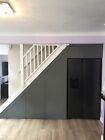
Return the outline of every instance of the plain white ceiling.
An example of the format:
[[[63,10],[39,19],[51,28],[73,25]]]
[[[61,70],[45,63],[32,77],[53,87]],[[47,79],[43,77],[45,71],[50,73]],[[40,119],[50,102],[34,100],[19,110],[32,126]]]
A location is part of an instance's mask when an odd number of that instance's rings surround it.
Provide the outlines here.
[[[90,34],[92,33],[101,34],[99,33],[104,34],[105,32],[105,25],[104,27],[105,19],[105,0],[11,0],[11,2],[14,7],[16,11],[15,15],[12,17],[0,17],[0,35],[26,35],[47,34],[77,34],[86,33]]]

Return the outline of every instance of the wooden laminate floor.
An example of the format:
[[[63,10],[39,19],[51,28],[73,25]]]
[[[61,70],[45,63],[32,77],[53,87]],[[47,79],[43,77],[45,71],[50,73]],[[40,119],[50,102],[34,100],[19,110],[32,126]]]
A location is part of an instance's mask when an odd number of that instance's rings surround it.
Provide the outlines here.
[[[101,125],[99,121],[91,120],[33,120],[29,119],[27,120],[23,119],[17,120],[5,119],[1,119],[0,122],[0,140],[100,140],[101,138]]]

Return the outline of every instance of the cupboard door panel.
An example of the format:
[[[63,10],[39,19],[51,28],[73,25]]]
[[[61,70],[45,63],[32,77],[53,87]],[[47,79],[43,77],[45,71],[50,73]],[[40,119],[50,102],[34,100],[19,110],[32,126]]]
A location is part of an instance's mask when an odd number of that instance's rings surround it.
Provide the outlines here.
[[[99,119],[100,109],[100,98],[99,96],[101,89],[100,85],[101,81],[101,60],[99,59],[84,59],[83,62],[83,106],[84,118],[91,118],[95,119],[95,118]]]
[[[81,59],[68,59],[68,118],[81,118],[82,116],[82,102],[83,100],[82,98],[81,85],[82,87],[81,82],[81,65],[82,67]]]
[[[99,119],[100,117],[100,97],[99,95],[101,91],[101,59],[80,59],[76,59],[72,58],[74,59],[68,59],[68,94],[67,98],[68,102],[68,109],[67,107],[68,113],[68,118],[77,118],[94,119]]]

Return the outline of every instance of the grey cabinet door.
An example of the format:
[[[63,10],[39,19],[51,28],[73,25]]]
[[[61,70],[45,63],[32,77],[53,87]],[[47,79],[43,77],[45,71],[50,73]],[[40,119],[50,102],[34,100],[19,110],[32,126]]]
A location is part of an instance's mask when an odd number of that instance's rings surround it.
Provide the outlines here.
[[[100,117],[100,96],[99,96],[101,92],[101,59],[90,58],[88,59],[82,59],[78,58],[76,59],[72,58],[74,59],[68,59],[68,96],[67,101],[68,99],[68,105],[67,103],[68,109],[67,107],[68,113],[68,118],[78,118],[95,119],[99,119]]]
[[[84,118],[98,119],[100,116],[100,101],[101,85],[101,59],[83,59],[83,106]]]
[[[68,59],[68,118],[81,118],[83,113],[82,111],[83,107],[82,108],[83,104],[82,85],[82,60],[80,59]]]

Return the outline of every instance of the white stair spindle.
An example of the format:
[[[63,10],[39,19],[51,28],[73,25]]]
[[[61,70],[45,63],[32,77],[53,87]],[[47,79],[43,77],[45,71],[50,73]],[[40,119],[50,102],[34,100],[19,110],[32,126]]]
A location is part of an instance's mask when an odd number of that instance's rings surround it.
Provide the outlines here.
[[[28,77],[28,63],[27,54],[26,57],[26,80]]]
[[[30,62],[30,71],[29,76],[31,74],[32,70],[32,65],[31,60],[32,60],[31,56],[31,52],[32,48],[30,51],[30,56],[29,60],[30,58],[29,64]]]
[[[24,56],[23,52],[24,48],[23,44],[20,44],[20,61],[21,59],[20,63],[21,73],[21,87],[24,87],[24,58],[23,54]]]
[[[39,65],[39,46],[37,44],[37,68]]]
[[[50,54],[50,45],[48,45],[48,57]]]
[[[42,44],[41,47],[41,62],[42,64],[43,56],[43,51],[42,53],[43,49],[42,51]]]
[[[54,50],[54,44],[52,47],[52,53]]]
[[[45,61],[46,59],[46,44],[45,46]]]
[[[33,46],[33,66],[34,64],[33,68],[34,66],[34,72],[35,70],[35,46]]]

